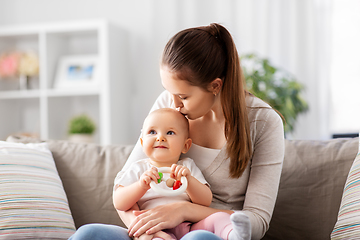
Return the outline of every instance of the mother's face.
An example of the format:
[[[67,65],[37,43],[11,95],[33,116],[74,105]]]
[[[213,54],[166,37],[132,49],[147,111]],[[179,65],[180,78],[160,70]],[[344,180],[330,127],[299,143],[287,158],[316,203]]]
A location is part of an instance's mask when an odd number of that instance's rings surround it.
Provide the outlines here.
[[[165,67],[160,67],[160,74],[163,86],[166,90],[172,94],[175,107],[179,109],[182,114],[186,115],[188,119],[193,120],[203,116],[210,111],[213,106],[215,102],[215,97],[213,93],[206,90],[200,87],[191,85],[187,80],[177,78],[177,75],[171,72]]]

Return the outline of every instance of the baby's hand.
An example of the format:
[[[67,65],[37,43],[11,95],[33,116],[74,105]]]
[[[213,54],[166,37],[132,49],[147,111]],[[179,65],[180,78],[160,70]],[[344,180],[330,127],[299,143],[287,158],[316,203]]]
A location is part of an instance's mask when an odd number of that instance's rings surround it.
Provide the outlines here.
[[[173,164],[171,167],[171,172],[170,177],[179,180],[183,176],[187,177],[191,176],[190,170],[186,167],[181,165]]]
[[[143,234],[139,237],[135,237],[132,239],[137,240],[149,240],[153,239],[154,235],[148,235],[145,233]]]
[[[149,188],[150,190],[150,182],[153,181],[158,182],[156,181],[160,178],[157,169],[154,167],[153,167],[149,169],[142,174],[139,181],[140,186],[148,190]]]

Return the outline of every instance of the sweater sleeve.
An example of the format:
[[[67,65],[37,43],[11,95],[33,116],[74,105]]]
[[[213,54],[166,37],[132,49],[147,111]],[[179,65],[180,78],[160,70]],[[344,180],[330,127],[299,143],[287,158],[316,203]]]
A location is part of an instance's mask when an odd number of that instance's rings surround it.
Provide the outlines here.
[[[252,134],[253,148],[253,154],[250,167],[250,172],[247,190],[243,208],[244,213],[249,216],[252,228],[252,239],[261,239],[268,230],[274,207],[278,191],[284,155],[284,134],[282,120],[278,114],[273,110],[267,108],[267,112],[264,120],[254,124],[254,133]]]

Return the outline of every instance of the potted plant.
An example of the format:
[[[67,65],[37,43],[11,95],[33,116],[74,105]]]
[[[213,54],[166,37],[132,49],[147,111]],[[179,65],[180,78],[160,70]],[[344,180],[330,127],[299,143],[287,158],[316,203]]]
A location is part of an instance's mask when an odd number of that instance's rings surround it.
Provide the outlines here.
[[[308,111],[308,103],[302,98],[301,94],[304,90],[304,86],[300,83],[288,72],[282,69],[277,68],[270,63],[268,59],[259,58],[256,54],[248,54],[241,57],[244,74],[248,90],[253,94],[266,102],[282,114],[286,123],[284,129],[286,133],[292,132],[295,127],[296,120],[299,114]]]
[[[89,116],[85,114],[81,114],[81,115],[74,116],[74,117],[70,119],[69,124],[68,135],[69,133],[69,140],[75,142],[93,142],[92,136],[96,128],[96,126],[94,122]]]

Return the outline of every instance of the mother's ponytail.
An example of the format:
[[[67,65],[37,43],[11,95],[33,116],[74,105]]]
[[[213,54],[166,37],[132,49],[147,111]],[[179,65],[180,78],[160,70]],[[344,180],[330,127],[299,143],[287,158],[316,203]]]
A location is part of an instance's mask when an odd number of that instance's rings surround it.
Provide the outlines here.
[[[218,29],[221,41],[223,42],[227,56],[227,61],[221,96],[221,102],[223,111],[225,118],[225,134],[227,141],[227,153],[230,160],[230,176],[234,178],[239,178],[245,169],[252,155],[252,147],[250,134],[250,130],[245,97],[246,92],[244,87],[245,85],[244,75],[240,66],[240,59],[234,42],[229,32],[223,27],[217,24],[211,24]]]
[[[249,123],[245,98],[244,79],[237,50],[233,40],[229,32],[221,25],[214,23],[208,26],[186,29],[181,31],[171,38],[165,47],[162,58],[162,65],[166,66],[175,73],[179,75],[180,79],[186,79],[193,85],[201,87],[206,90],[209,84],[217,78],[222,79],[223,83],[221,94],[221,103],[225,119],[225,127],[224,131],[227,142],[227,154],[230,159],[230,177],[237,178],[241,176],[247,165],[252,155],[252,148]]]

